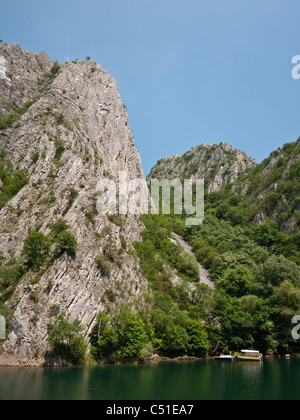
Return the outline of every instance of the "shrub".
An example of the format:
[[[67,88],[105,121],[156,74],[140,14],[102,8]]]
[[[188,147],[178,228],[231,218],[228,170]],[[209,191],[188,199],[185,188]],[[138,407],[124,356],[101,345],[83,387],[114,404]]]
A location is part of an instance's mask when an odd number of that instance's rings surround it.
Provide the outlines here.
[[[93,213],[88,211],[86,213],[85,211],[85,216],[88,221],[92,224],[95,225],[96,221]]]
[[[78,192],[73,188],[71,188],[69,192],[68,201],[68,203],[62,214],[64,217],[72,207],[75,201],[78,196]]]
[[[0,266],[0,289],[6,289],[11,286],[15,286],[17,285],[22,274],[22,270],[20,266],[4,267]]]
[[[36,231],[31,231],[28,235],[24,242],[23,253],[26,258],[28,265],[34,269],[39,268],[43,264],[46,259],[52,244],[48,237],[40,232]]]
[[[58,62],[55,62],[50,71],[50,73],[48,72],[43,75],[42,79],[38,79],[38,84],[46,88],[46,87],[54,81],[58,74],[61,68],[61,67]]]
[[[74,235],[70,232],[68,230],[69,227],[65,220],[60,219],[56,222],[47,226],[52,230],[50,235],[51,241],[57,245],[56,250],[56,255],[59,256],[66,252],[70,255],[74,255],[77,249],[78,244],[76,239]]]
[[[55,62],[53,66],[50,71],[50,73],[54,76],[56,76],[60,70],[61,68],[61,67],[58,62]]]
[[[49,341],[53,347],[52,352],[53,356],[62,358],[65,360],[75,364],[80,364],[83,360],[87,350],[87,344],[85,339],[83,335],[81,334],[83,330],[79,320],[75,320],[74,322],[70,322],[70,317],[63,313],[57,317],[53,326],[49,333]]]
[[[62,125],[64,122],[65,121],[64,116],[61,112],[60,114],[56,115],[55,118],[58,125]]]
[[[64,141],[60,139],[55,142],[55,147],[56,151],[55,156],[55,160],[58,161],[61,159],[63,152],[64,154],[65,148],[65,141]]]
[[[60,218],[57,222],[50,224],[48,224],[48,226],[51,230],[51,232],[50,236],[53,241],[57,240],[57,239],[61,233],[65,232],[68,228],[68,225],[65,220],[61,219]]]
[[[67,231],[64,231],[59,234],[58,235],[56,240],[57,246],[57,251],[58,255],[63,255],[66,251],[69,255],[73,255],[76,253],[77,247],[78,246],[77,241],[75,237],[71,232]]]
[[[124,224],[124,218],[122,216],[115,214],[110,214],[112,215],[108,215],[108,220],[112,223],[119,227],[122,227]]]
[[[8,160],[4,151],[0,151],[0,179],[2,182],[2,187],[0,193],[0,210],[5,206],[7,202],[11,200],[24,186],[28,184],[29,180],[27,171],[21,170],[14,172],[12,163]]]
[[[183,277],[189,281],[198,282],[200,277],[198,265],[196,259],[187,253],[186,253],[178,255],[178,261],[177,259],[176,267],[178,271]]]
[[[108,262],[106,257],[102,255],[99,255],[96,259],[96,263],[97,267],[102,275],[106,277],[109,277],[111,273],[111,267],[109,263]]]
[[[31,157],[32,163],[36,163],[38,161],[39,157],[39,153],[38,152],[34,152],[36,153],[33,153]]]

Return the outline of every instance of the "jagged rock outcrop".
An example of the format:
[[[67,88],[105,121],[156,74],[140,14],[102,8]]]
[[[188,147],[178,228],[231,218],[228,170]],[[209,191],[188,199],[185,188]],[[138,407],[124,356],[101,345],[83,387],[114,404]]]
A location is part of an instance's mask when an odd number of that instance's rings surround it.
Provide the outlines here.
[[[283,233],[290,234],[296,233],[299,229],[300,219],[299,213],[300,205],[300,191],[299,187],[300,171],[300,138],[297,142],[287,144],[271,153],[269,157],[259,164],[245,153],[233,148],[227,143],[211,146],[207,144],[203,144],[182,155],[170,156],[159,161],[151,171],[147,178],[148,182],[152,179],[204,179],[207,193],[218,192],[209,202],[211,207],[216,208],[225,205],[226,220],[230,221],[234,224],[242,224],[246,222],[253,222],[259,225],[263,225],[269,220],[276,222]],[[223,189],[230,184],[230,188]]]
[[[170,156],[158,162],[151,171],[148,180],[152,178],[167,179],[205,179],[206,187],[208,192],[214,192],[218,191],[226,185],[236,181],[240,173],[244,172],[249,168],[257,167],[257,162],[250,157],[244,152],[238,150],[226,143],[212,146],[207,144],[201,144],[183,155]]]
[[[101,310],[119,305],[123,302],[133,302],[137,305],[142,304],[142,297],[147,289],[147,281],[141,276],[137,260],[134,255],[132,243],[140,239],[140,233],[143,228],[137,217],[131,216],[113,218],[97,214],[95,207],[98,195],[96,185],[100,178],[117,179],[119,171],[128,171],[128,179],[144,177],[139,154],[136,150],[126,111],[120,98],[115,80],[100,66],[91,60],[60,64],[53,62],[45,53],[37,54],[24,51],[17,45],[0,46],[0,54],[6,59],[6,77],[0,81],[0,115],[2,122],[0,133],[0,151],[16,170],[27,171],[29,182],[0,210],[0,265],[21,258],[24,241],[30,230],[36,229],[46,235],[50,233],[49,224],[64,219],[79,244],[75,256],[66,253],[35,271],[31,270],[24,275],[12,294],[2,305],[11,312],[8,338],[2,349],[3,354],[11,355],[20,360],[31,360],[38,355],[42,358],[48,349],[48,327],[53,317],[53,308],[71,315],[71,320],[79,319],[84,328],[84,335],[88,337],[97,315]],[[96,263],[97,256],[107,252],[110,256],[110,276],[103,274]]]

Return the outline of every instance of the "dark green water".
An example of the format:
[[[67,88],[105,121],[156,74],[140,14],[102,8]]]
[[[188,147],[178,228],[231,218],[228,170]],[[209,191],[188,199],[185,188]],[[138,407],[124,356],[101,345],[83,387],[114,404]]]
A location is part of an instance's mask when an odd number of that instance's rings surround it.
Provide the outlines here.
[[[185,362],[179,363],[169,362],[146,366],[111,366],[84,368],[9,368],[0,367],[0,400],[8,400],[19,399],[24,400],[160,400],[292,400],[300,400],[300,360],[295,358],[290,360],[270,360],[259,363],[238,362],[238,363],[210,361]]]

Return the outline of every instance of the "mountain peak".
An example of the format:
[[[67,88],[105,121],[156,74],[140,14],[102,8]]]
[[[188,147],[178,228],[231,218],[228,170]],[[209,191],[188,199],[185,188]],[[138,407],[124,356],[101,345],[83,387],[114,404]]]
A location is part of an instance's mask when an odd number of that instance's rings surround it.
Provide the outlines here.
[[[203,143],[198,146],[194,147],[183,155],[170,156],[161,160],[154,166],[147,179],[155,178],[164,179],[204,179],[208,192],[214,192],[219,190],[229,183],[235,182],[241,172],[245,172],[249,168],[257,167],[257,162],[245,153],[234,148],[228,143],[223,142],[219,144],[211,145]]]

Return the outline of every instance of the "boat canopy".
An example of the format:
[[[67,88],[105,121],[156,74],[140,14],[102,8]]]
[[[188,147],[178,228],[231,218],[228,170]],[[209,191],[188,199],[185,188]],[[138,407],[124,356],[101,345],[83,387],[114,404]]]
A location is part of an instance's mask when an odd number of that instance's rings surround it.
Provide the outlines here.
[[[255,353],[259,354],[259,351],[255,350],[241,350],[241,353]]]

